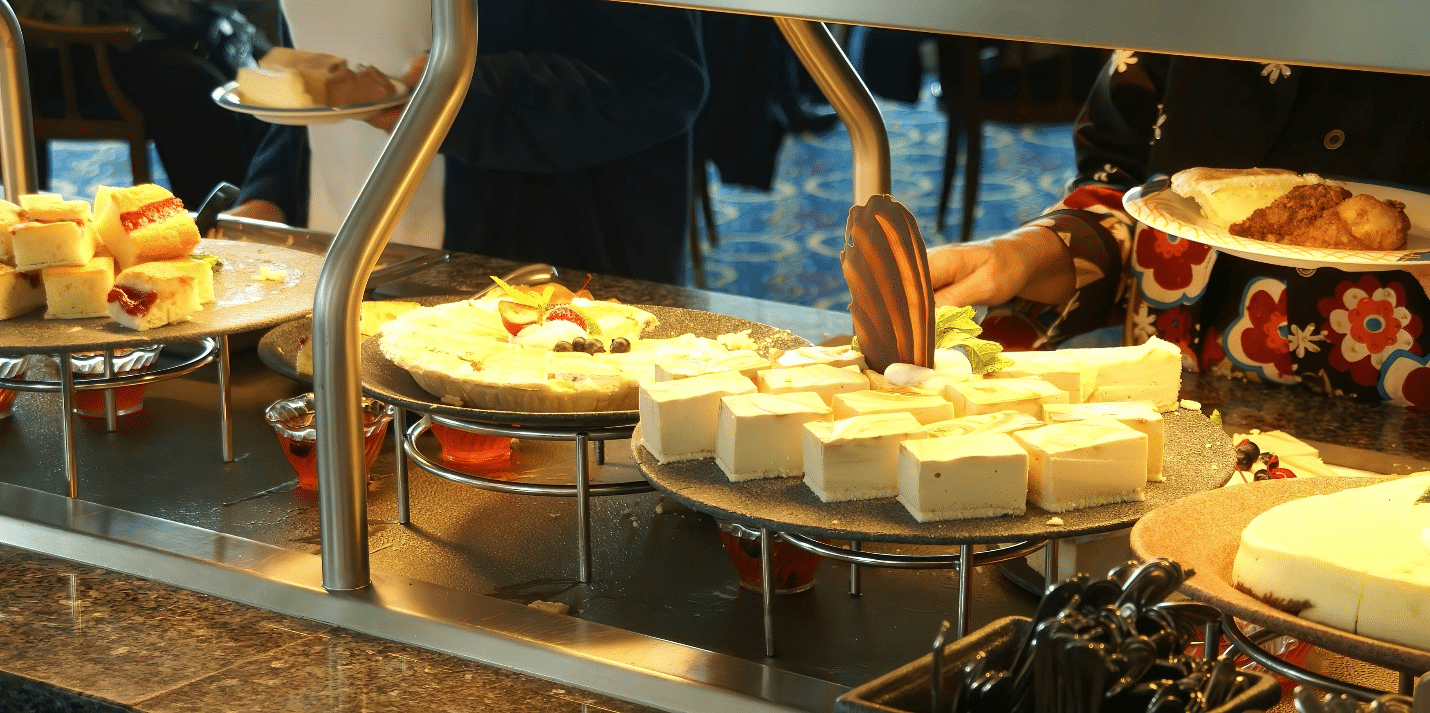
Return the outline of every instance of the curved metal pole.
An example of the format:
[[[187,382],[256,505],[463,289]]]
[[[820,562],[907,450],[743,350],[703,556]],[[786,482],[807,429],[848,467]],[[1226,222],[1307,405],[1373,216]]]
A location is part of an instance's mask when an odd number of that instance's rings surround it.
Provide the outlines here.
[[[6,197],[12,202],[18,202],[18,195],[36,192],[37,181],[34,137],[27,67],[22,34],[17,17],[7,1],[0,0],[0,178],[3,182]]]
[[[775,17],[775,21],[786,39],[848,129],[853,151],[853,205],[864,205],[870,196],[891,193],[890,156],[886,128],[881,114],[871,94],[823,23],[786,17]]]
[[[323,586],[329,590],[358,590],[370,584],[366,512],[366,482],[361,424],[361,392],[357,327],[363,289],[381,252],[457,114],[470,83],[476,58],[477,26],[474,0],[432,0],[433,45],[425,74],[367,182],[338,231],[318,277],[313,314],[314,374],[319,482],[319,505]]]

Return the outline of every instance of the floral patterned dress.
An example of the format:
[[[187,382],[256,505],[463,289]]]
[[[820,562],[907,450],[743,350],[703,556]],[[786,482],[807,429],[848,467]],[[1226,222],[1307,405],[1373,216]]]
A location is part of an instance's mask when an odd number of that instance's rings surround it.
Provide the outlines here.
[[[1357,272],[1273,266],[1242,259],[1137,223],[1122,210],[1122,193],[1155,177],[1193,166],[1278,167],[1370,182],[1392,183],[1430,192],[1430,78],[1138,54],[1121,50],[1113,56],[1074,131],[1079,175],[1069,196],[1031,224],[1051,227],[1069,245],[1077,270],[1077,292],[1067,304],[1051,305],[1021,302],[992,311],[984,324],[989,335],[1010,344],[1049,349],[1075,334],[1120,323],[1124,343],[1139,343],[1154,335],[1181,346],[1187,368],[1280,384],[1298,384],[1319,392],[1366,401],[1384,401],[1419,409],[1430,409],[1430,360],[1423,316],[1430,316],[1430,302],[1420,284],[1405,271]]]

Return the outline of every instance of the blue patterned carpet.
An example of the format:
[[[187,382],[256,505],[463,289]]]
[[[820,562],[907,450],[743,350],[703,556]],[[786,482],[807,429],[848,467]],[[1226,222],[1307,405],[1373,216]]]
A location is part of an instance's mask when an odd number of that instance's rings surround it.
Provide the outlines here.
[[[844,309],[849,299],[838,261],[851,194],[850,143],[841,125],[824,135],[802,134],[789,137],[781,151],[776,185],[767,193],[719,184],[717,175],[712,173],[712,194],[718,229],[719,245],[704,249],[707,287],[719,291],[823,308]],[[1004,232],[1041,212],[1059,198],[1074,169],[1069,125],[989,125],[985,126],[983,170],[974,239]],[[948,212],[946,236],[933,233],[947,121],[930,97],[915,105],[881,101],[891,145],[894,195],[915,214],[930,246],[957,239],[961,216],[961,179],[955,183]],[[119,143],[59,141],[52,144],[53,190],[68,197],[92,199],[98,185],[124,185],[130,181],[127,153]],[[150,148],[156,183],[167,184],[160,161]],[[687,264],[686,283],[694,284]]]

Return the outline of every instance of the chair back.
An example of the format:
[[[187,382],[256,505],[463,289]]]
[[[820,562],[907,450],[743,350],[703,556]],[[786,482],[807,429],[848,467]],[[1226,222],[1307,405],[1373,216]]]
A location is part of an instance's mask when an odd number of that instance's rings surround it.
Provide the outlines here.
[[[149,182],[150,178],[146,131],[143,113],[121,90],[112,66],[112,52],[130,49],[139,41],[139,29],[129,26],[67,26],[26,18],[19,21],[26,46],[32,56],[48,52],[58,62],[57,86],[33,86],[37,77],[36,67],[31,67],[33,125],[38,153],[44,153],[48,141],[56,139],[101,140],[120,140],[128,143],[134,184]],[[44,78],[47,85],[56,83],[52,74]],[[100,92],[91,90],[96,81]],[[52,100],[39,101],[42,96]]]

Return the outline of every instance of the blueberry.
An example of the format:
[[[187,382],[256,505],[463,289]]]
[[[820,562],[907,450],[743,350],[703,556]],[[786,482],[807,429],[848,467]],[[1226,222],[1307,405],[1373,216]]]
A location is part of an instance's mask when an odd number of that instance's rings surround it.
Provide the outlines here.
[[[566,341],[561,341],[553,345],[552,351],[557,352],[569,352],[573,351],[573,343]]]
[[[610,346],[610,353],[626,353],[630,351],[631,347],[629,340],[623,337],[617,337],[612,340]]]

